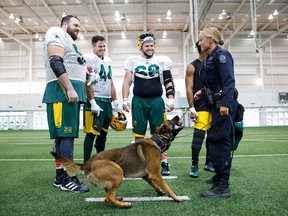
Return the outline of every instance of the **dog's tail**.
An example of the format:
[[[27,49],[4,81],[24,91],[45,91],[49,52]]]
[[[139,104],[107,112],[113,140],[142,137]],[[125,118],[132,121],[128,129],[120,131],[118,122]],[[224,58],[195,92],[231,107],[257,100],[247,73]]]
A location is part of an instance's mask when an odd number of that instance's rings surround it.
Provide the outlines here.
[[[83,164],[75,164],[74,162],[67,158],[57,154],[58,153],[52,152],[50,152],[54,157],[57,161],[58,160],[65,169],[66,170],[68,175],[70,176],[74,176],[78,174],[80,172],[81,172]]]

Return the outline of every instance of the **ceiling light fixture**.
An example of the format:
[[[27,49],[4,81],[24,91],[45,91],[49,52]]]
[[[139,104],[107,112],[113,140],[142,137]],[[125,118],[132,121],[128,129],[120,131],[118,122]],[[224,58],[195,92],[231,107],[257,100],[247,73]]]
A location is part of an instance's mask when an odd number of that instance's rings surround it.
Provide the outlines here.
[[[276,10],[274,10],[273,15],[276,16],[278,15],[278,11]]]
[[[165,29],[162,36],[162,38],[167,38],[167,33]]]
[[[171,10],[168,10],[166,16],[167,21],[168,20],[172,20],[172,16],[171,18],[172,13]]]
[[[62,18],[66,16],[66,13],[64,11],[62,14]]]
[[[126,39],[126,35],[124,31],[122,31],[121,34],[122,39]]]
[[[10,13],[9,17],[10,19],[14,19],[14,17],[13,13]]]
[[[39,38],[39,34],[37,32],[34,37],[34,38],[38,39]]]
[[[270,20],[274,19],[273,18],[273,15],[271,13],[268,18]]]

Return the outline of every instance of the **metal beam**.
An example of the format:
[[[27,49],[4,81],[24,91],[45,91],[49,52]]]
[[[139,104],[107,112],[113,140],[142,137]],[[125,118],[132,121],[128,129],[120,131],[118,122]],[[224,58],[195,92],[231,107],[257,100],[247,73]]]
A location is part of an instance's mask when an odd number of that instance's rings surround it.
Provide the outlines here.
[[[97,3],[96,0],[92,0],[94,5],[94,7],[97,13],[100,18],[100,21],[102,26],[104,30],[104,32],[106,32],[107,34],[108,30],[106,26],[102,17],[102,15]]]
[[[142,6],[143,10],[143,30],[146,31],[147,31],[147,1],[145,0],[143,0]]]
[[[283,32],[288,29],[288,25],[283,26],[281,29],[280,28],[278,32],[274,34],[269,37],[263,42],[261,43],[259,47],[261,48],[262,47],[271,40]]]
[[[25,8],[32,14],[33,14],[36,19],[41,23],[40,25],[46,32],[50,27],[37,13],[23,0],[22,0],[20,1]]]
[[[28,34],[32,34],[30,31],[25,28],[19,23],[15,23],[19,28]],[[8,18],[9,16],[9,14],[4,10],[0,7],[0,11],[6,15]]]
[[[86,0],[81,0],[82,5],[85,9],[90,18],[94,24],[97,34],[101,35],[99,34],[101,34],[101,30],[98,28],[96,19],[94,17],[87,5],[85,1]]]
[[[21,45],[25,47],[30,50],[32,49],[26,44],[22,41],[14,37],[12,34],[1,27],[0,26],[0,31],[4,34],[8,36],[10,38],[14,40],[20,44]]]
[[[248,15],[243,22],[239,25],[237,27],[233,32],[228,39],[227,41],[226,39],[223,46],[227,45],[227,43],[229,43],[232,38],[241,30],[248,21],[249,20],[251,20],[251,15]],[[258,8],[262,6],[262,4],[266,3],[265,2],[265,0],[262,0],[257,7]]]

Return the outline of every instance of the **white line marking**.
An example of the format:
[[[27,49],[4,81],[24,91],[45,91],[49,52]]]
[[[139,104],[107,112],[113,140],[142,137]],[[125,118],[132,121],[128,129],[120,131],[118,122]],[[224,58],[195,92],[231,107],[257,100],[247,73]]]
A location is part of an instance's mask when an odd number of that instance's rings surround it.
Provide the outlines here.
[[[177,179],[177,176],[162,176],[162,178],[167,180],[168,178],[168,180],[171,179]],[[141,178],[124,178],[124,180],[144,180]]]
[[[173,199],[169,197],[124,197],[123,200],[124,202],[139,201],[173,201]],[[85,201],[88,202],[104,202],[105,198],[85,198]],[[181,198],[185,200],[189,200],[191,199],[187,196],[178,196]]]
[[[232,157],[237,158],[245,158],[262,157],[275,157],[288,156],[288,154],[262,154],[260,155],[235,155]],[[12,159],[6,158],[8,159],[0,159],[0,162],[17,162],[34,161],[54,161],[54,159],[25,159],[21,158],[17,159]],[[169,157],[169,159],[191,159],[191,157]],[[83,159],[74,159],[74,161],[83,161]],[[199,158],[205,158],[204,156],[200,156]]]

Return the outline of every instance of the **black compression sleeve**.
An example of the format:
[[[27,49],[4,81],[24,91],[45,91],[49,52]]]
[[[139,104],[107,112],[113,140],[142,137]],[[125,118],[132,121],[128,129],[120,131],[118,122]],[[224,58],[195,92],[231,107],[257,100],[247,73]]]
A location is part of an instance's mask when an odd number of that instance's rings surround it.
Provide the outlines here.
[[[50,62],[50,66],[55,74],[57,78],[63,74],[67,72],[66,71],[65,67],[63,63],[63,58],[59,56],[55,55],[53,55],[49,58]]]
[[[166,71],[163,71],[163,79],[166,92],[166,97],[168,98],[169,95],[171,95],[175,96],[175,88],[173,78],[170,70]]]

